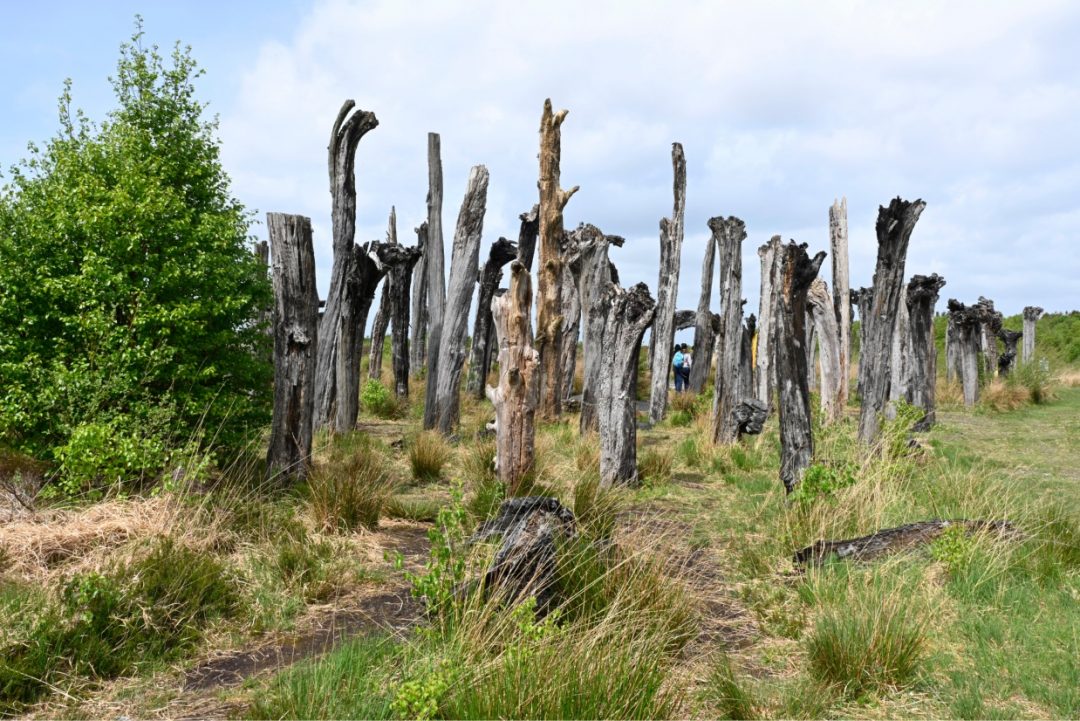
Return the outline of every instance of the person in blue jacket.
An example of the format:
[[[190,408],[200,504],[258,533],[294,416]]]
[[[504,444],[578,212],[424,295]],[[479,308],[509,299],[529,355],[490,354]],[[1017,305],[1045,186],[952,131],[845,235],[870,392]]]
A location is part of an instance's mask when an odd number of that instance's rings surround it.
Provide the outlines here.
[[[685,381],[683,373],[683,368],[685,357],[684,353],[685,345],[677,346],[673,359],[673,368],[675,380],[675,388],[676,392],[682,392],[685,387]]]

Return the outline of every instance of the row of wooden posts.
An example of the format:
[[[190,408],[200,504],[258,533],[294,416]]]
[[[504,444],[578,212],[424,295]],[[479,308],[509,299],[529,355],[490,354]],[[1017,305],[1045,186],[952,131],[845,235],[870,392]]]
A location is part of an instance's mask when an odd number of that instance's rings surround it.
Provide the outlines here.
[[[868,445],[877,437],[880,421],[900,399],[924,409],[918,428],[927,428],[934,422],[936,365],[933,328],[934,307],[944,280],[936,274],[903,281],[908,242],[925,203],[898,199],[880,208],[877,224],[878,255],[873,288],[849,288],[846,199],[829,208],[833,290],[817,276],[826,254],[775,236],[760,248],[761,294],[758,315],[743,316],[741,256],[746,227],[738,217],[711,217],[697,311],[675,309],[685,215],[686,163],[681,144],[672,144],[674,211],[660,222],[660,268],[655,301],[644,283],[624,290],[608,251],[625,241],[588,223],[564,232],[562,211],[577,189],[560,186],[561,128],[567,114],[545,101],[540,124],[539,203],[521,215],[517,243],[499,237],[482,267],[479,262],[489,174],[482,164],[472,168],[454,232],[447,287],[442,228],[443,183],[439,135],[428,135],[429,182],[426,219],[412,248],[398,243],[395,210],[391,210],[386,242],[355,243],[355,150],[361,138],[379,124],[373,113],[356,109],[351,99],[342,106],[330,135],[328,160],[332,199],[333,265],[325,309],[320,320],[310,220],[302,216],[269,212],[267,221],[273,262],[275,394],[267,472],[279,478],[302,478],[308,471],[314,429],[352,430],[357,422],[363,332],[378,284],[385,278],[372,333],[368,373],[380,377],[384,334],[391,326],[394,393],[407,397],[411,372],[427,367],[423,426],[451,436],[457,426],[468,333],[468,313],[476,286],[480,287],[465,392],[491,400],[496,418],[497,474],[511,492],[532,472],[536,419],[555,420],[572,392],[579,336],[584,354],[580,433],[599,433],[601,483],[636,483],[637,373],[643,335],[651,327],[649,418],[655,424],[667,411],[670,353],[676,330],[693,327],[696,355],[688,389],[702,392],[715,355],[713,438],[719,444],[735,443],[743,433],[758,433],[773,407],[778,411],[782,451],[780,478],[790,493],[813,458],[809,387],[817,387],[826,423],[841,419],[849,398],[852,306],[858,307],[861,327],[859,439]],[[950,299],[947,373],[963,379],[965,401],[974,402],[980,363],[1007,374],[1019,335],[1003,330],[992,302],[982,299],[969,308]],[[1030,359],[1037,308],[1025,308],[1024,359]],[[533,327],[532,265],[538,247],[536,331]],[[712,313],[713,265],[718,265],[719,313]],[[498,385],[486,386],[489,370],[497,359]],[[507,263],[511,265],[508,289],[498,289]],[[997,357],[996,337],[1005,341],[1006,353]]]

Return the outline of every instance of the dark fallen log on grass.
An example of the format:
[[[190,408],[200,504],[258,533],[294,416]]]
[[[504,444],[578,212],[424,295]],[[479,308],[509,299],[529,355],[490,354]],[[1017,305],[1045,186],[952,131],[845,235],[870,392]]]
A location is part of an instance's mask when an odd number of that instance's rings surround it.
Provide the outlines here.
[[[795,552],[793,560],[796,566],[818,566],[833,558],[840,560],[867,560],[930,543],[951,526],[962,526],[968,534],[979,532],[993,532],[1006,539],[1019,538],[1022,534],[1011,522],[1000,520],[932,520],[908,524],[879,531],[869,535],[852,539],[832,541],[822,540]]]

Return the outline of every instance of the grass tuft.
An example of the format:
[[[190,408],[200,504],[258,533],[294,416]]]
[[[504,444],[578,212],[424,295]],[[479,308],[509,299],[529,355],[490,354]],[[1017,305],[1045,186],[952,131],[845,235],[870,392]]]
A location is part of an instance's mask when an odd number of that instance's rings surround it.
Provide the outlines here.
[[[389,471],[389,464],[384,454],[372,441],[362,434],[355,434],[343,451],[335,448],[326,462],[315,466],[307,482],[308,501],[317,525],[327,532],[348,532],[361,527],[372,529],[377,527],[380,516],[392,493],[394,481]]]
[[[435,482],[441,479],[444,467],[449,460],[452,450],[442,435],[434,431],[423,431],[415,436],[408,445],[408,459],[413,478],[419,482],[428,483]]]

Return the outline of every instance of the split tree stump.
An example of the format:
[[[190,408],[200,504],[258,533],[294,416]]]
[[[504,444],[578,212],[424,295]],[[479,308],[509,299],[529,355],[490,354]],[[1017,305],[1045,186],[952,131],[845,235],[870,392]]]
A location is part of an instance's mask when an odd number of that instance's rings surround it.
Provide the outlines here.
[[[1023,334],[1020,332],[1002,328],[997,334],[1004,344],[1004,351],[998,359],[998,373],[1003,377],[1007,377],[1009,374],[1017,356],[1017,346]]]
[[[484,398],[487,375],[490,369],[493,350],[488,343],[492,321],[491,303],[502,278],[502,268],[517,257],[517,245],[502,236],[491,245],[488,257],[480,273],[476,316],[474,320],[472,342],[466,391],[478,398]]]
[[[914,275],[907,286],[906,306],[908,310],[911,344],[910,367],[911,371],[910,402],[924,412],[923,417],[914,425],[913,430],[926,432],[936,421],[936,389],[937,371],[936,367],[937,353],[934,335],[934,312],[940,289],[946,285],[944,278],[936,274],[928,276]]]
[[[958,368],[963,390],[964,405],[971,408],[978,401],[979,384],[979,362],[982,312],[977,306],[968,307],[953,299],[949,299],[948,306],[950,317],[950,324],[955,330],[954,341],[958,362]]]
[[[342,387],[359,387],[360,366],[359,361],[362,355],[363,332],[374,297],[375,290],[387,271],[380,255],[385,244],[374,240],[363,245],[353,244],[353,260],[348,281],[351,310],[350,317],[354,319],[358,330],[352,336],[351,342],[355,344],[349,353],[337,355],[336,375],[344,380]],[[341,394],[334,405],[335,428],[345,430],[354,428],[359,412],[359,394]],[[358,362],[350,363],[348,358],[354,358]]]
[[[389,290],[392,326],[391,347],[395,394],[404,399],[409,393],[410,356],[409,352],[410,288],[414,269],[421,257],[422,251],[417,247],[408,248],[395,244],[386,244],[380,257],[383,265],[387,270],[387,286]]]
[[[394,300],[389,275],[382,287],[379,307],[372,325],[372,340],[369,356],[368,376],[372,379],[381,380],[382,360],[386,334],[390,324]],[[388,246],[398,246],[396,224],[396,210],[392,207],[389,215],[386,242]],[[397,260],[404,260],[403,256],[389,254],[386,258],[393,258]]]
[[[822,414],[826,423],[836,422],[842,418],[844,406],[841,400],[841,376],[842,372],[841,353],[841,335],[836,322],[835,305],[824,280],[817,278],[810,285],[807,296],[810,311],[817,329],[817,339],[820,349],[820,376],[819,391]]]

